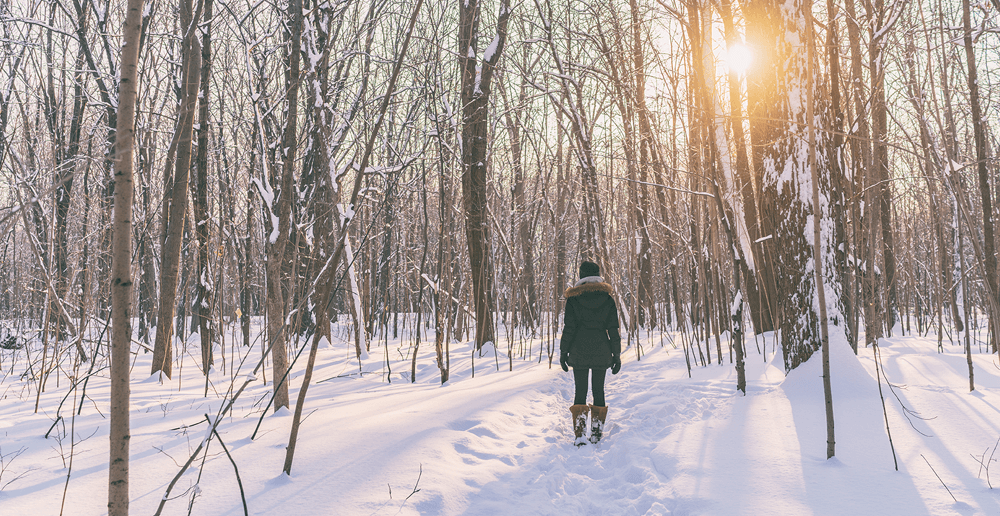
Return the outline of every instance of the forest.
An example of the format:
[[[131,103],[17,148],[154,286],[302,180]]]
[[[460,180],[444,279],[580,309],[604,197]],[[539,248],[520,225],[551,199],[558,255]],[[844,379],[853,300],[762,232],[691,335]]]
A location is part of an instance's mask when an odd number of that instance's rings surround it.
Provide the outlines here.
[[[621,309],[623,346],[641,362],[652,331],[672,331],[688,374],[716,363],[737,371],[733,389],[746,393],[746,353],[763,334],[773,335],[786,374],[837,339],[859,352],[895,335],[931,336],[940,350],[958,348],[968,361],[968,390],[976,390],[973,354],[995,354],[1000,322],[996,221],[999,202],[1000,0],[632,0],[626,1],[222,0],[13,0],[0,5],[0,362],[7,396],[38,408],[42,393],[99,377],[110,383],[109,515],[128,514],[129,373],[139,355],[146,373],[167,382],[187,366],[202,375],[207,397],[211,372],[239,369],[212,430],[250,383],[269,387],[268,409],[295,411],[284,467],[287,474],[319,348],[344,347],[358,360],[398,353],[409,362],[408,382],[430,373],[443,385],[452,380],[453,347],[468,343],[473,356],[507,370],[557,359],[563,294],[582,259],[597,261]]]

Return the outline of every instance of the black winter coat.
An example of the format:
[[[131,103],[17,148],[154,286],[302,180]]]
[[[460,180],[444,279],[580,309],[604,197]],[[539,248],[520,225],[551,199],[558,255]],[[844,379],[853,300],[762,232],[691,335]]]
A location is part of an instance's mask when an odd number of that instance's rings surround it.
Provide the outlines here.
[[[621,354],[621,341],[617,306],[611,295],[612,289],[609,284],[602,282],[591,282],[581,284],[566,290],[565,324],[560,343],[560,352],[568,355],[568,364],[575,368],[586,368],[603,369],[611,366],[613,357]]]

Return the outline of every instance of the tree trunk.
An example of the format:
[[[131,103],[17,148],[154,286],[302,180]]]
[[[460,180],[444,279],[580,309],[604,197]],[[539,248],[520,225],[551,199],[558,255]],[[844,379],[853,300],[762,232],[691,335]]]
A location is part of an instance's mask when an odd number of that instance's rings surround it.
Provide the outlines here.
[[[134,189],[133,182],[133,135],[138,84],[138,62],[143,0],[128,0],[123,32],[117,118],[115,130],[116,148],[114,176],[116,185],[115,191],[112,252],[111,311],[111,387],[108,516],[127,516],[129,511],[129,446],[130,432],[129,400],[130,396],[129,371],[131,341],[130,306],[132,286],[131,267],[132,209]]]
[[[366,170],[369,164],[372,149],[383,120],[398,77],[402,62],[406,54],[413,28],[423,2],[418,0],[410,19],[400,52],[389,80],[379,113],[362,155],[348,206],[356,206]],[[314,332],[312,339],[309,357],[295,408],[283,469],[285,475],[290,475],[304,403],[312,375],[319,342],[323,337],[321,332]],[[332,265],[337,263],[343,255],[348,236],[348,230],[353,217],[339,217],[343,222],[339,224],[338,245],[322,269],[323,273],[317,280],[318,298],[321,306],[326,306],[333,291],[336,276],[335,269]],[[302,14],[301,4],[297,4],[297,13],[300,23]],[[298,29],[298,39],[301,39],[301,22]],[[334,212],[329,212],[328,216],[332,217]]]
[[[211,37],[213,10],[213,0],[204,0],[204,26],[199,29],[202,37],[199,106],[197,133],[196,175],[192,190],[195,233],[198,244],[197,249],[195,284],[195,298],[192,311],[192,323],[197,326],[201,344],[202,371],[207,375],[213,363],[212,344],[214,337],[212,325],[213,302],[212,275],[208,268],[209,257],[208,206],[208,153],[209,131],[209,98],[212,60],[211,51]]]
[[[488,112],[490,88],[494,70],[504,48],[510,11],[509,0],[502,1],[497,21],[497,37],[482,56],[483,60],[479,62],[478,38],[481,6],[478,0],[464,0],[460,3],[458,53],[461,72],[462,130],[461,134],[463,203],[466,220],[466,232],[472,276],[473,298],[476,317],[476,349],[480,350],[486,342],[495,342],[492,296],[494,271],[490,251],[487,187]]]
[[[853,184],[858,185],[858,198],[852,205],[852,220],[856,222],[855,231],[857,241],[854,247],[858,254],[864,253],[864,257],[856,256],[857,261],[864,260],[861,269],[861,300],[865,322],[866,345],[871,345],[880,334],[878,300],[875,294],[876,277],[874,271],[874,246],[872,242],[873,213],[877,211],[871,187],[872,149],[868,117],[868,109],[869,99],[864,89],[860,26],[862,18],[856,11],[854,0],[845,0],[845,17],[847,24],[852,63],[851,83],[853,87],[851,93],[855,108],[856,129],[852,130],[852,145]],[[863,212],[857,208],[863,205]]]
[[[882,242],[883,280],[886,290],[884,297],[884,330],[887,335],[891,335],[898,311],[895,250],[892,226],[891,187],[888,158],[888,147],[886,139],[888,129],[885,87],[885,70],[884,42],[893,22],[884,20],[885,13],[884,0],[875,0],[874,5],[876,20],[871,25],[869,53],[870,57],[871,99],[873,127],[872,143],[873,153],[872,179],[877,199]]]
[[[845,174],[845,147],[844,124],[845,116],[841,91],[840,37],[838,25],[839,7],[836,0],[827,0],[828,24],[826,30],[827,37],[826,44],[829,57],[829,75],[830,103],[832,110],[832,124],[829,147],[830,189],[829,200],[830,220],[833,225],[833,267],[832,276],[836,278],[835,286],[839,286],[837,307],[843,320],[845,334],[853,350],[857,352],[857,330],[852,315],[855,309],[854,296],[854,285],[855,269],[851,264],[852,247],[847,232],[849,213],[847,204],[852,197],[852,186]]]
[[[336,212],[335,194],[330,173],[331,154],[330,149],[331,126],[332,114],[323,99],[328,98],[329,87],[330,31],[334,16],[332,5],[316,1],[312,8],[311,30],[304,35],[303,58],[313,55],[319,58],[307,60],[308,94],[306,100],[306,107],[310,121],[309,142],[308,148],[310,152],[305,156],[302,175],[307,198],[311,198],[307,205],[307,219],[312,222],[314,239],[313,251],[308,258],[308,268],[302,287],[303,295],[311,295],[313,303],[313,319],[316,324],[316,330],[332,342],[330,323],[330,306],[321,304],[314,285],[327,256],[331,254],[336,243],[336,218],[330,215]]]
[[[504,116],[510,140],[511,161],[514,169],[513,204],[515,222],[518,228],[518,238],[520,242],[522,262],[522,269],[518,275],[520,284],[524,291],[524,295],[518,304],[524,303],[525,327],[534,328],[538,317],[536,283],[535,279],[534,248],[530,220],[525,193],[524,168],[522,159],[522,119],[527,94],[524,80],[522,80],[516,111],[508,105],[503,85],[498,86],[504,101],[505,108]],[[528,63],[526,53],[522,62]],[[525,45],[525,52],[529,49]]]
[[[963,9],[964,45],[968,72],[967,77],[976,152],[976,167],[983,215],[984,259],[984,274],[986,279],[988,300],[987,304],[990,327],[990,335],[994,350],[1000,350],[996,343],[1000,335],[1000,316],[997,312],[1000,301],[998,294],[997,259],[995,249],[992,198],[989,180],[986,134],[978,86],[978,75],[972,37],[971,17],[969,0],[962,0]]]
[[[148,345],[152,336],[152,328],[156,326],[156,276],[154,266],[154,250],[149,232],[145,231],[137,235],[137,260],[140,270],[140,276],[138,298],[138,338]],[[152,162],[151,157],[154,152],[150,145],[139,145],[138,154],[139,177],[141,193],[141,211],[143,215],[143,224],[147,227],[153,227],[153,210],[150,198],[150,190],[149,181],[152,176]]]
[[[920,145],[924,164],[923,168],[930,206],[931,221],[938,249],[941,281],[943,287],[944,301],[951,309],[951,316],[958,333],[965,330],[956,297],[957,288],[953,288],[954,262],[952,254],[954,245],[954,228],[949,227],[946,231],[944,221],[948,218],[944,206],[945,202],[942,198],[938,189],[937,174],[934,170],[941,167],[940,160],[931,152],[934,147],[924,105],[924,92],[917,79],[916,64],[916,48],[911,34],[907,33],[905,56],[908,74],[907,91],[910,100],[914,107],[919,121],[920,135]]]
[[[730,69],[728,76],[731,126],[736,157],[733,177],[735,192],[731,195],[742,203],[742,215],[750,248],[744,251],[749,259],[740,263],[744,267],[743,278],[747,285],[745,300],[749,305],[755,332],[761,333],[775,329],[769,301],[762,298],[758,281],[760,273],[757,268],[754,250],[762,247],[753,245],[761,237],[757,214],[757,206],[747,150],[743,119],[742,79],[735,70]],[[728,49],[741,42],[735,28],[730,0],[721,0],[720,5],[720,14],[723,20]],[[739,230],[735,238],[741,238]],[[735,216],[733,222],[738,226]]]
[[[191,156],[193,123],[199,92],[201,51],[196,29],[200,19],[200,12],[193,12],[192,0],[183,0],[180,5],[180,27],[183,32],[181,48],[182,61],[181,72],[181,94],[175,131],[176,154],[172,179],[166,181],[167,190],[164,194],[164,240],[161,252],[160,295],[158,319],[151,370],[150,374],[161,372],[168,377],[172,378],[172,350],[173,322],[176,305],[178,274],[180,266],[180,256],[188,199],[189,175]],[[169,170],[165,175],[170,178]]]
[[[67,229],[75,169],[79,158],[79,147],[83,122],[84,107],[87,101],[83,91],[85,57],[81,47],[76,60],[76,71],[74,75],[74,91],[72,116],[69,135],[64,154],[60,149],[56,149],[55,184],[55,223],[54,248],[55,280],[56,280],[54,302],[58,303],[65,299],[69,289],[69,254],[67,238]],[[57,343],[61,338],[65,322],[61,311],[57,311]],[[78,22],[81,26],[79,32],[85,32],[87,23],[85,17]]]
[[[294,188],[294,168],[297,143],[296,139],[300,64],[300,51],[302,35],[303,13],[301,0],[289,0],[287,13],[288,17],[289,42],[285,124],[281,142],[281,169],[280,184],[276,204],[273,208],[272,218],[277,217],[277,227],[272,227],[267,249],[267,279],[268,331],[271,346],[274,380],[274,412],[289,406],[288,385],[286,374],[289,368],[286,339],[290,333],[285,323],[286,303],[283,281],[283,272],[287,261],[286,248],[289,243],[292,223],[292,204],[296,196]]]
[[[645,185],[648,181],[649,154],[653,148],[651,131],[645,99],[645,60],[642,41],[642,26],[637,0],[629,0],[629,7],[631,16],[632,56],[632,70],[635,80],[634,90],[631,99],[639,124],[639,152],[636,166],[639,182],[633,184],[637,192],[637,205],[634,210],[638,221],[639,240],[637,300],[638,316],[635,326],[655,326],[656,318],[656,305],[653,289],[653,265],[652,246],[649,228],[651,202],[648,189]]]
[[[813,33],[812,0],[804,0],[802,8],[806,28],[805,33],[807,51],[806,64],[806,78],[805,91],[807,92],[806,119],[808,126],[808,156],[812,190],[813,228],[813,255],[816,289],[816,295],[819,312],[819,317],[827,438],[827,460],[835,456],[834,412],[833,407],[830,362],[830,349],[828,323],[823,273],[822,269],[824,262],[822,248],[821,221],[822,208],[820,202],[820,178],[817,166],[816,118],[814,107],[815,73],[814,69],[815,55],[815,38]]]
[[[805,15],[800,8],[787,13],[776,0],[754,0],[746,4],[747,38],[751,45],[760,48],[776,48],[774,53],[757,55],[760,60],[751,68],[748,78],[748,94],[750,110],[751,139],[755,154],[755,174],[760,180],[760,201],[762,234],[774,236],[763,243],[766,260],[758,264],[775,281],[780,335],[786,370],[791,370],[807,359],[820,345],[817,315],[813,308],[813,299],[816,294],[810,243],[806,237],[806,219],[813,212],[806,202],[811,181],[808,164],[801,159],[808,153],[808,144],[800,136],[802,126],[808,124],[805,100],[789,95],[793,90],[805,87],[806,62],[789,41],[793,37],[801,38]]]

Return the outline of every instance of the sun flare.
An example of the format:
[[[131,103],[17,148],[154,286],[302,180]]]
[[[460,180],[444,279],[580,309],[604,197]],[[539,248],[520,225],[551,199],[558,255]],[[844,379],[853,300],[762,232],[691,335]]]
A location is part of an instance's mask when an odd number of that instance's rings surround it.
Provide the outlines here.
[[[754,56],[752,49],[746,45],[741,43],[735,43],[724,52],[723,58],[728,69],[740,75],[745,74],[753,62]]]

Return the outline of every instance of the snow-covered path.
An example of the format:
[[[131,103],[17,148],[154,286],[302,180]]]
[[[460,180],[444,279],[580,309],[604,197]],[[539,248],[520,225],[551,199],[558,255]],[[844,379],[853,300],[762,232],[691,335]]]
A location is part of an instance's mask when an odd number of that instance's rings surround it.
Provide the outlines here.
[[[256,440],[249,440],[270,386],[254,383],[219,430],[238,466],[252,515],[470,514],[708,514],[712,515],[891,514],[998,514],[1000,489],[989,490],[984,467],[1000,436],[1000,377],[994,355],[975,353],[977,391],[969,393],[964,354],[959,346],[945,345],[945,354],[936,354],[936,341],[906,336],[885,340],[881,347],[886,370],[900,401],[883,385],[900,471],[894,471],[870,348],[856,357],[841,339],[834,339],[832,364],[838,457],[825,460],[825,423],[819,355],[785,377],[769,337],[749,343],[748,394],[735,393],[735,373],[730,365],[697,367],[688,379],[682,350],[660,344],[657,335],[637,363],[634,348],[627,350],[622,373],[608,378],[608,428],[601,444],[573,447],[568,408],[572,400],[572,376],[544,363],[515,360],[513,373],[491,355],[477,360],[474,379],[465,348],[453,345],[453,381],[440,386],[429,347],[422,347],[416,384],[396,372],[386,384],[377,353],[364,364],[367,375],[340,376],[358,370],[344,343],[322,350],[309,398],[291,477],[280,474],[291,418],[287,410],[265,417]],[[190,427],[218,408],[220,397],[204,398],[195,367],[185,368],[186,379],[163,384],[144,377],[149,356],[140,354],[134,369],[132,436],[132,514],[152,514],[170,480],[204,433],[204,425]],[[68,384],[42,394],[39,414],[32,414],[34,400],[10,374],[0,384],[0,454],[23,449],[0,479],[0,514],[58,514],[67,472],[69,438],[44,438]],[[107,438],[106,380],[95,378],[88,389],[89,399],[74,424],[77,444],[64,515],[105,514]],[[193,485],[200,479],[192,515],[243,514],[233,467],[214,442],[203,468],[200,459],[177,485],[163,514],[187,514]],[[393,371],[409,371],[404,348],[393,364]],[[900,402],[925,418],[905,417]],[[213,382],[220,391],[229,383],[220,373]],[[754,348],[766,344],[766,360]],[[992,482],[1000,487],[1000,468]]]

